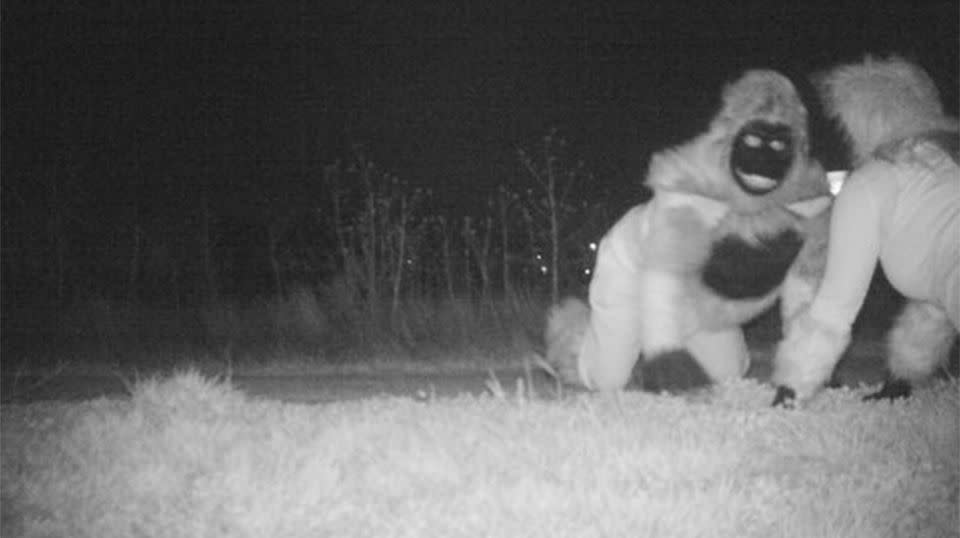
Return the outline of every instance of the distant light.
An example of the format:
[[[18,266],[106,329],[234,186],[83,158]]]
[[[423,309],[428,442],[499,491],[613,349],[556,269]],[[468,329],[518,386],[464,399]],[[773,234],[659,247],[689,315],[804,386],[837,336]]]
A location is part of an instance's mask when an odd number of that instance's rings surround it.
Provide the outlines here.
[[[833,195],[837,195],[842,188],[843,184],[849,173],[849,171],[843,170],[839,170],[835,171],[831,171],[827,172],[827,178],[830,190]]]
[[[595,252],[597,250],[598,246],[596,242],[590,242],[589,244],[589,248],[590,250]]]
[[[591,268],[585,268],[583,271],[585,275],[590,276],[592,272]]]

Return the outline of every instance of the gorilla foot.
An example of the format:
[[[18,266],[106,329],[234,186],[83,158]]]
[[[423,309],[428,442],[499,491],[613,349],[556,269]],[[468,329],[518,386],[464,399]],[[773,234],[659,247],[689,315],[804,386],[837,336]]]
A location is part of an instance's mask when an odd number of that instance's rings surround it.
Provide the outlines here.
[[[642,361],[640,372],[640,384],[644,391],[659,392],[665,391],[673,393],[704,387],[710,385],[712,381],[702,367],[688,351],[681,349],[658,354]]]
[[[845,385],[835,374],[831,376],[830,380],[826,383],[825,388],[832,389],[836,389],[843,388]]]
[[[772,407],[794,408],[796,405],[796,394],[794,390],[788,387],[782,385],[777,387],[775,397],[772,403]]]
[[[891,400],[910,397],[912,391],[912,387],[908,381],[897,379],[888,379],[879,391],[868,395],[863,398],[864,401],[873,401],[886,399]]]

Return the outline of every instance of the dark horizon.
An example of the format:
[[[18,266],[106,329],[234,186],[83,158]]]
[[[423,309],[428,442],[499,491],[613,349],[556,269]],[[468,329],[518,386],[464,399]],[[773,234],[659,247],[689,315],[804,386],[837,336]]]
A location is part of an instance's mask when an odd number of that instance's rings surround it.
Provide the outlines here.
[[[3,5],[4,171],[16,177],[16,169],[72,153],[138,159],[174,170],[173,160],[231,169],[215,160],[245,158],[262,164],[330,162],[360,143],[382,167],[412,182],[494,185],[515,168],[514,148],[533,143],[551,128],[560,127],[607,176],[641,175],[644,154],[687,135],[711,111],[720,83],[748,67],[772,67],[796,76],[867,53],[899,52],[916,59],[936,76],[948,105],[957,108],[958,13],[954,2],[933,2],[920,6],[886,6],[857,13],[831,3],[780,6],[754,1],[731,7],[696,7],[696,3],[630,3],[628,8],[546,4],[512,8],[504,4],[439,3],[415,9],[392,3],[336,2],[336,8],[292,1],[244,8],[223,1],[176,8],[166,3],[116,4],[112,10],[93,11],[77,7],[14,0]],[[117,168],[116,162],[90,164],[91,168]]]
[[[784,4],[751,1],[728,7],[690,2],[575,3],[503,3],[285,2],[244,5],[223,1],[189,4],[119,2],[94,10],[79,4],[9,0],[2,4],[2,186],[4,258],[49,240],[52,225],[71,232],[70,248],[120,248],[131,225],[162,234],[178,226],[191,233],[201,205],[216,217],[255,220],[286,205],[305,209],[314,204],[323,165],[348,157],[356,145],[385,172],[437,191],[434,210],[463,214],[501,184],[523,186],[516,148],[532,148],[550,128],[559,128],[571,144],[570,155],[587,163],[599,185],[588,187],[586,195],[600,198],[607,189],[615,203],[635,204],[647,158],[652,151],[693,135],[713,110],[721,83],[748,67],[771,67],[798,76],[869,53],[900,53],[916,60],[934,75],[949,109],[956,114],[960,34],[955,1],[848,8],[835,2]]]

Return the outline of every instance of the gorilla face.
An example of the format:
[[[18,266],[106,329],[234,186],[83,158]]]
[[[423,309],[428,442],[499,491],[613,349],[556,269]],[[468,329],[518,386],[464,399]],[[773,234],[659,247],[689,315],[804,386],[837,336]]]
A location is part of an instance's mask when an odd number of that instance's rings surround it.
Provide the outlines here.
[[[755,120],[745,124],[738,132],[733,142],[730,164],[732,174],[741,189],[751,195],[760,196],[775,190],[789,175],[795,156],[795,145],[793,132],[789,125],[761,120]]]

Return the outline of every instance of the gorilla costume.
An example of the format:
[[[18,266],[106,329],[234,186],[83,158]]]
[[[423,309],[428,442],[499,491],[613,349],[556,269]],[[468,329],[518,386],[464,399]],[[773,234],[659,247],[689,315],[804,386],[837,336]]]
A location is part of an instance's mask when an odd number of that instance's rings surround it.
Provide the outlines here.
[[[830,376],[851,337],[851,327],[864,302],[872,274],[879,262],[893,287],[906,297],[906,305],[886,337],[888,379],[882,389],[870,398],[892,398],[909,395],[912,386],[928,379],[947,358],[960,330],[960,132],[957,119],[946,114],[935,85],[923,68],[895,55],[888,58],[866,57],[862,62],[838,66],[818,78],[825,109],[844,129],[852,148],[854,168],[837,197],[832,212],[825,274],[813,302],[790,321],[785,337],[777,349],[772,380],[779,387],[774,403],[788,405],[811,398]]]
[[[712,120],[707,131],[685,143],[653,155],[646,180],[655,194],[650,200],[629,210],[605,235],[600,244],[589,290],[589,304],[571,297],[549,311],[545,335],[548,363],[565,382],[597,390],[621,390],[634,376],[645,391],[679,391],[745,375],[751,361],[741,326],[772,306],[780,297],[785,320],[810,301],[823,270],[831,196],[823,168],[809,155],[807,110],[790,80],[776,71],[750,70],[723,89],[721,109]]]

